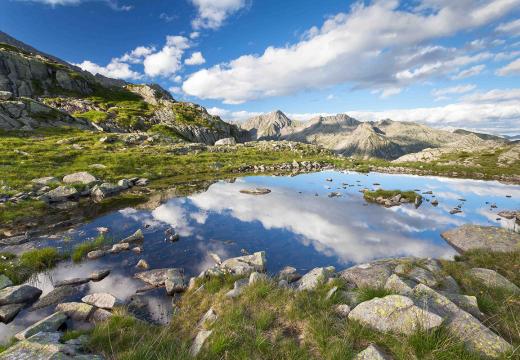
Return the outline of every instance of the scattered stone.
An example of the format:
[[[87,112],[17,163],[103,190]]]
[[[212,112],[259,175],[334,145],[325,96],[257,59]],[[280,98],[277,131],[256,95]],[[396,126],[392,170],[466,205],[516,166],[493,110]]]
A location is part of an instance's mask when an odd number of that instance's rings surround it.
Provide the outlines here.
[[[136,180],[135,183],[136,186],[147,186],[149,184],[149,180],[146,178],[140,178]]]
[[[232,145],[236,145],[236,141],[235,138],[231,137],[227,138],[224,138],[216,141],[214,145],[217,146]]]
[[[127,243],[129,244],[140,243],[144,241],[144,237],[143,233],[141,229],[138,229],[138,230],[128,237],[120,241],[119,243]]]
[[[516,294],[520,294],[520,288],[506,278],[500,274],[493,270],[482,268],[473,268],[467,273],[474,278],[482,282],[485,286],[493,288],[498,288],[503,289]]]
[[[100,258],[106,255],[108,252],[104,250],[94,250],[87,253],[87,258],[90,260],[92,260]]]
[[[460,208],[455,208],[451,210],[450,211],[449,213],[453,215],[455,214],[462,213],[462,209],[461,211]]]
[[[0,290],[5,289],[3,288],[9,287],[13,285],[12,281],[6,276],[2,274],[0,274]]]
[[[95,294],[90,294],[83,297],[82,300],[85,303],[99,308],[111,310],[117,303],[117,299],[112,295],[108,293],[93,293]]]
[[[339,287],[335,286],[331,288],[327,293],[325,299],[328,300],[332,298],[335,294],[337,292],[338,288]]]
[[[383,332],[394,332],[409,335],[419,330],[427,330],[435,328],[441,325],[442,321],[441,317],[431,312],[422,309],[416,306],[410,298],[400,295],[389,295],[382,298],[375,298],[357,305],[349,314],[349,319],[357,320],[362,324]]]
[[[201,329],[205,327],[205,326],[210,325],[216,321],[218,317],[217,313],[216,312],[213,308],[210,308],[203,316],[199,321],[196,328]]]
[[[16,334],[15,338],[19,340],[23,340],[28,338],[40,332],[52,332],[56,331],[64,324],[67,319],[67,315],[62,312],[55,312],[49,316],[39,321],[22,331]]]
[[[234,288],[228,292],[226,293],[226,297],[233,298],[234,298],[238,297],[249,283],[248,279],[244,278],[245,279],[240,279],[234,282]]]
[[[119,244],[114,244],[110,250],[108,251],[111,253],[117,253],[131,249],[130,248],[130,244],[126,243],[117,243]]]
[[[141,247],[137,246],[138,247],[134,247],[130,250],[133,252],[137,254],[139,254],[143,251]]]
[[[42,290],[32,286],[24,284],[24,285],[13,286],[4,288],[5,289],[0,290],[0,305],[14,304],[31,302],[35,300],[42,294]]]
[[[302,276],[303,275],[299,274],[295,268],[290,266],[285,266],[278,274],[278,278],[284,280],[285,280],[289,283],[295,282],[295,281],[299,280]]]
[[[498,214],[498,216],[511,220],[514,219],[520,219],[520,211],[500,211]]]
[[[38,187],[42,187],[47,186],[53,184],[59,183],[59,179],[55,177],[49,176],[50,177],[45,177],[33,179],[32,178],[31,182]]]
[[[300,279],[296,283],[297,289],[298,291],[307,290],[312,290],[316,288],[320,283],[325,282],[331,277],[335,274],[335,268],[332,266],[326,268],[322,267],[314,268],[306,274]]]
[[[4,305],[0,306],[0,322],[2,322],[6,324],[13,320],[14,318],[18,313],[24,306],[24,304],[7,304],[9,305]]]
[[[91,280],[95,282],[100,281],[107,277],[110,274],[111,270],[109,269],[101,269],[103,270],[98,270],[91,273],[90,278]]]
[[[472,225],[466,224],[454,229],[442,233],[441,236],[458,251],[463,253],[470,250],[477,249],[483,249],[500,252],[508,252],[517,250],[520,246],[520,234],[498,227],[491,227],[476,225]]]
[[[271,191],[270,189],[264,188],[257,188],[253,189],[244,189],[240,190],[240,193],[252,195],[265,195],[270,193]]]
[[[354,357],[354,360],[391,360],[391,358],[386,355],[385,354],[380,348],[372,344],[366,348],[366,349],[359,353]]]
[[[417,284],[412,281],[407,279],[404,279],[393,273],[388,279],[385,284],[384,288],[388,290],[393,291],[401,295],[410,295],[413,291],[413,287]]]
[[[255,252],[255,253],[251,255],[247,255],[228,259],[222,262],[219,268],[224,271],[229,272],[233,274],[239,275],[243,275],[248,274],[254,271],[260,272],[264,272],[266,264],[265,251]]]
[[[42,195],[41,198],[44,201],[50,203],[58,202],[62,202],[79,197],[79,193],[78,190],[71,186],[58,186],[58,187]]]
[[[259,281],[266,281],[268,278],[266,274],[256,272],[252,272],[249,277],[249,285],[251,285]]]
[[[288,282],[286,281],[288,280],[283,279],[278,282],[278,287],[283,288],[289,288],[290,286]]]
[[[196,357],[202,348],[202,347],[207,339],[212,333],[212,330],[200,330],[194,340],[190,349],[190,354],[192,357]]]
[[[339,304],[334,307],[334,312],[339,316],[343,318],[347,318],[351,310],[350,306],[346,304]]]
[[[468,349],[479,353],[486,357],[498,358],[502,353],[512,350],[512,346],[499,336],[494,333],[473,316],[467,312],[461,309],[446,297],[440,294],[423,284],[419,284],[414,289],[414,297],[421,307],[425,308],[441,316],[445,319],[445,324],[448,330],[462,341]]]
[[[93,175],[87,172],[78,172],[76,173],[70,174],[63,177],[62,181],[66,184],[79,184],[90,185],[96,182],[97,180]]]
[[[113,315],[111,312],[104,309],[99,308],[94,311],[91,315],[89,320],[94,323],[103,322],[109,320]]]
[[[82,321],[86,321],[91,314],[94,310],[93,306],[85,303],[75,302],[70,302],[66,303],[61,303],[56,306],[56,310],[64,313],[71,318],[75,320]]]
[[[383,288],[388,279],[392,274],[399,261],[394,259],[379,260],[369,263],[357,265],[340,272],[340,276],[349,282],[354,284],[358,287]]]
[[[439,204],[439,201],[436,199],[435,199],[431,201],[431,205],[436,206],[440,205]]]
[[[422,283],[430,287],[434,287],[438,285],[438,282],[434,275],[429,271],[417,266],[416,265],[407,275],[408,277],[413,280],[419,283]]]
[[[167,278],[169,269],[168,268],[156,269],[137,273],[133,276],[155,287],[159,287],[164,286],[165,282]]]
[[[127,189],[133,186],[133,184],[130,180],[126,179],[122,179],[118,181],[117,185],[123,189]]]
[[[176,293],[184,292],[187,288],[184,276],[183,269],[174,268],[168,270],[166,274],[165,285],[166,291],[168,295],[172,295]]]
[[[78,294],[79,292],[79,288],[72,286],[69,285],[55,288],[48,293],[44,296],[40,298],[37,302],[32,305],[31,310],[35,310],[43,308],[51,305],[55,305],[62,302],[68,298]]]
[[[55,288],[69,285],[75,286],[73,285],[79,285],[84,284],[90,281],[91,279],[90,277],[87,277],[83,278],[74,278],[57,281],[54,285]]]
[[[90,193],[91,197],[92,197],[96,200],[101,200],[107,197],[115,195],[119,193],[124,190],[122,187],[111,183],[103,183],[100,185],[95,185],[92,189]]]
[[[142,259],[140,259],[137,264],[136,267],[141,269],[145,270],[149,269],[149,265],[146,260]]]

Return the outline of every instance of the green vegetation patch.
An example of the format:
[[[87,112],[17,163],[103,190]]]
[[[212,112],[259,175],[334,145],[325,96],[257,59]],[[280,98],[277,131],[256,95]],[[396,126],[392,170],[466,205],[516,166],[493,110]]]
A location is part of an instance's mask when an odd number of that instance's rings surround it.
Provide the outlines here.
[[[422,196],[413,191],[391,190],[387,190],[380,189],[373,191],[364,191],[364,198],[368,201],[376,201],[377,198],[381,197],[385,199],[390,199],[399,194],[409,202],[414,202],[416,198],[422,199]]]
[[[99,250],[108,245],[113,241],[105,236],[105,235],[101,234],[94,239],[85,241],[78,245],[74,247],[72,252],[71,257],[74,262],[79,262],[83,260],[90,251]]]
[[[49,269],[55,266],[58,262],[66,257],[66,255],[60,254],[55,248],[47,247],[46,248],[36,249],[28,251],[19,256],[8,253],[0,253],[0,274],[3,274],[10,278],[15,284],[19,284],[25,281],[34,273]]]

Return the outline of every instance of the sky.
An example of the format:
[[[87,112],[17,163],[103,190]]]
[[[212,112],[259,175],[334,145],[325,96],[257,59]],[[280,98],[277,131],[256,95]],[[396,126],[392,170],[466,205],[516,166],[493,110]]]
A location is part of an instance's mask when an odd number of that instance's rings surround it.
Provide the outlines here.
[[[169,90],[177,100],[197,102],[226,121],[242,121],[252,116],[279,109],[295,119],[306,120],[317,115],[346,113],[361,120],[376,120],[387,118],[404,121],[414,121],[441,128],[462,128],[498,134],[520,134],[520,0],[380,0],[368,1],[320,0],[0,0],[0,29],[20,40],[91,72],[136,83],[157,83]]]

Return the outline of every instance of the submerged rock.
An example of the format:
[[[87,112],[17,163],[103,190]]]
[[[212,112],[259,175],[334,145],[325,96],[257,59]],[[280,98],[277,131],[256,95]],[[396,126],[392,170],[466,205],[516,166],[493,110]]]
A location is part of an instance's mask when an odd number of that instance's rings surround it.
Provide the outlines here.
[[[56,331],[64,324],[67,319],[67,315],[62,312],[58,311],[43,319],[35,323],[29,327],[15,335],[15,338],[19,340],[23,340],[28,338],[37,333],[42,332],[52,332]]]
[[[46,307],[51,305],[55,305],[62,302],[68,298],[78,294],[80,291],[78,287],[68,285],[64,286],[55,288],[44,296],[39,299],[31,308],[31,310],[35,310]]]
[[[454,229],[442,233],[441,236],[458,251],[463,253],[470,250],[479,249],[483,249],[500,252],[508,252],[517,250],[520,245],[520,234],[498,227],[491,227],[476,225],[472,225],[466,224]]]
[[[95,282],[103,280],[106,277],[110,274],[111,270],[109,269],[100,269],[102,270],[97,270],[91,273],[90,275],[90,279]]]
[[[440,326],[443,321],[441,317],[431,312],[422,309],[415,305],[411,298],[400,295],[389,295],[382,298],[375,298],[357,305],[349,314],[349,318],[358,321],[362,324],[383,332],[394,332],[396,333],[410,335],[419,330],[428,330]]]

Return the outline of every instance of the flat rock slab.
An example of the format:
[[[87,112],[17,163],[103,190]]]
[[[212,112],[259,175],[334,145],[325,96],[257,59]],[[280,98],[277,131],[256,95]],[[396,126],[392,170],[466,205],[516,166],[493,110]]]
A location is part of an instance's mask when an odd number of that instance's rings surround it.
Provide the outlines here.
[[[140,272],[135,274],[134,277],[143,281],[155,287],[159,287],[164,286],[166,280],[168,276],[169,268],[165,268],[161,269],[157,269]]]
[[[66,314],[58,311],[43,319],[39,321],[22,331],[16,334],[15,338],[19,340],[23,340],[28,338],[40,332],[54,332],[58,330],[65,322],[68,318]]]
[[[392,275],[394,270],[399,263],[399,261],[395,259],[384,259],[369,263],[357,265],[342,271],[339,273],[341,277],[360,288],[364,287],[381,288],[385,285],[388,278]]]
[[[446,297],[423,284],[420,284],[415,287],[413,296],[419,306],[435,313],[444,318],[446,327],[452,334],[460,339],[469,350],[479,353],[485,357],[496,358],[500,357],[503,353],[514,349],[511,345],[502,338],[483,325],[479,320],[469,313],[461,309]]]
[[[499,252],[508,252],[518,250],[520,249],[520,234],[498,227],[491,227],[467,224],[445,232],[440,235],[458,251],[462,253],[470,250],[479,249],[484,249]]]
[[[112,309],[117,302],[117,299],[112,295],[108,293],[96,293],[92,294],[89,294],[82,298],[82,301],[87,304],[100,308],[107,309]]]
[[[56,310],[62,312],[71,318],[75,320],[82,321],[87,321],[87,320],[95,308],[91,305],[83,303],[75,302],[70,302],[66,303],[61,303],[56,306]]]
[[[364,325],[383,332],[392,332],[409,335],[421,329],[428,330],[440,326],[443,320],[440,316],[429,311],[420,308],[414,304],[413,300],[405,296],[397,295],[389,295],[383,298],[375,298],[357,305],[349,314],[349,319],[358,321]]]
[[[0,291],[0,305],[4,305],[18,303],[25,303],[33,301],[37,299],[41,294],[42,290],[32,286],[28,285],[19,285],[17,286],[7,287],[1,290]]]
[[[500,274],[493,270],[482,268],[473,268],[467,273],[474,278],[480,281],[485,285],[492,288],[498,288],[506,290],[516,294],[520,294],[520,288],[506,278]]]
[[[297,290],[301,291],[306,290],[311,290],[315,289],[320,283],[324,283],[331,277],[335,274],[335,267],[319,267],[313,269],[307,273],[296,282]]]
[[[68,297],[72,297],[80,292],[80,288],[68,285],[66,286],[58,287],[54,289],[38,300],[31,308],[31,310],[35,310],[60,303],[65,301]]]
[[[65,286],[72,286],[84,284],[90,281],[91,281],[91,277],[86,277],[84,278],[77,278],[67,279],[59,281],[57,281],[54,285],[55,288]]]
[[[6,324],[13,320],[14,318],[18,313],[24,306],[23,304],[8,304],[10,305],[6,305],[0,306],[0,322],[6,323]]]

